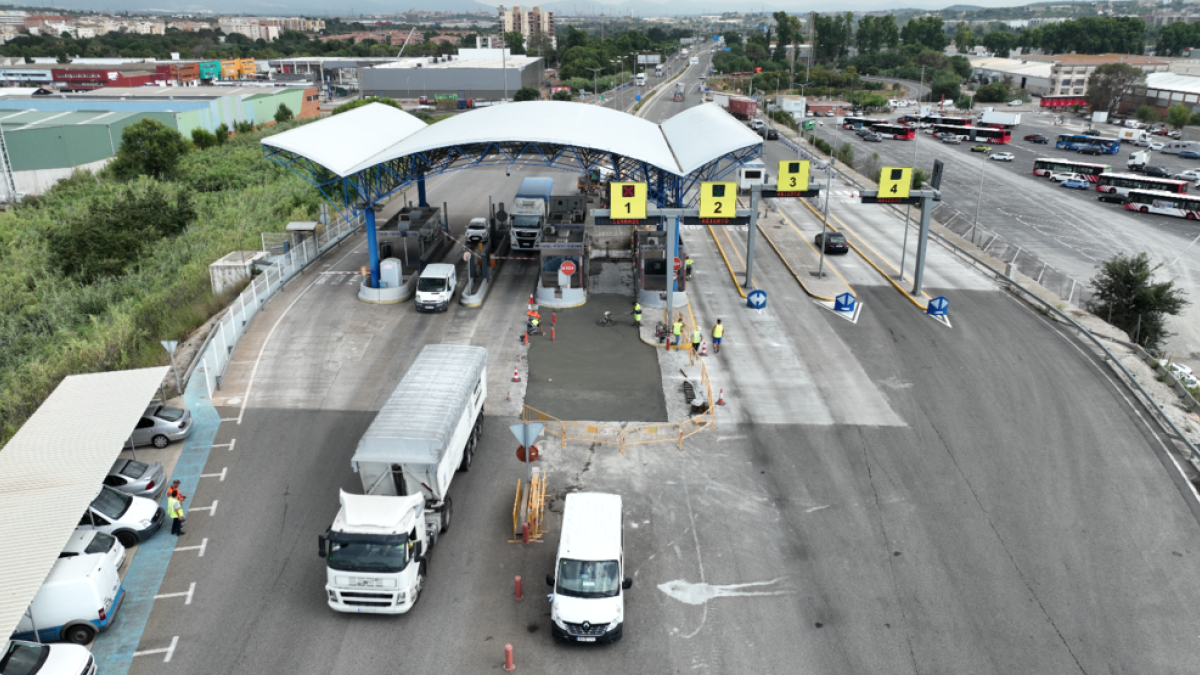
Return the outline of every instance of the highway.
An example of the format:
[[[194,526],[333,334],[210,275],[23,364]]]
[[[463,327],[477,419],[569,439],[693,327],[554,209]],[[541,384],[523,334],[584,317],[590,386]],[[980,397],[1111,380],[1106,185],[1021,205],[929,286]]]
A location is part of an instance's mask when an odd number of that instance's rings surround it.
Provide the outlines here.
[[[508,543],[514,484],[523,473],[507,425],[517,422],[525,384],[510,382],[512,368],[526,348],[517,341],[536,268],[513,260],[504,266],[484,307],[419,316],[410,303],[376,307],[357,301],[354,274],[367,260],[361,234],[298,278],[254,319],[215,401],[223,421],[192,505],[221,504],[212,513],[190,515],[183,546],[207,541],[204,553],[176,551],[162,585],[164,594],[195,585],[190,605],[172,597],[157,601],[138,650],[153,652],[177,641],[169,665],[156,653],[133,658],[134,675],[236,673],[462,673],[500,670],[505,643],[514,645],[518,670],[540,673],[1022,673],[1195,672],[1200,666],[1194,626],[1200,617],[1200,567],[1193,493],[1176,490],[1163,456],[1164,438],[1081,342],[938,248],[930,251],[928,291],[951,299],[951,325],[930,319],[856,253],[826,261],[853,289],[864,309],[855,324],[810,301],[778,257],[760,240],[754,282],[770,295],[767,308],[751,311],[731,280],[712,230],[695,226],[682,233],[696,262],[690,309],[705,328],[720,317],[727,326],[724,348],[705,361],[728,404],[717,410],[717,426],[683,443],[627,447],[548,443],[543,458],[555,499],[548,542],[526,546]],[[423,345],[444,342],[480,345],[490,350],[484,436],[472,470],[454,479],[454,527],[433,551],[427,587],[413,612],[400,617],[343,615],[326,607],[317,541],[338,509],[338,490],[358,487],[348,461],[361,434]],[[615,645],[578,648],[552,642],[542,577],[553,565],[562,495],[571,490],[614,491],[625,497],[626,570],[636,580],[627,597],[625,638]],[[494,167],[430,178],[430,202],[449,202],[453,230],[486,211],[487,200],[508,201],[528,167],[505,174]],[[836,183],[830,211],[888,260],[902,228],[887,212],[855,203],[846,184]],[[820,227],[810,211],[794,199],[773,212],[763,228],[795,226],[808,237]],[[682,104],[652,99],[644,111],[654,121],[699,102],[693,94]],[[721,233],[726,258],[744,252],[745,231]],[[525,600],[511,598],[514,574],[525,578]],[[972,157],[961,152],[950,167],[961,176]],[[765,160],[783,159],[783,145],[768,143]],[[664,396],[677,400],[678,389],[664,378]],[[679,354],[656,352],[663,365]]]

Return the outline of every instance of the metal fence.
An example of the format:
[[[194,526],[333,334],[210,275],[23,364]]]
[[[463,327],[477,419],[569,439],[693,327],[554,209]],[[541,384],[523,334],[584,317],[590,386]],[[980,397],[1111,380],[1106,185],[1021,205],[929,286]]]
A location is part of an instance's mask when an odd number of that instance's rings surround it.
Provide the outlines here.
[[[230,305],[224,315],[217,321],[184,379],[189,382],[193,374],[203,376],[209,399],[219,387],[235,347],[244,333],[249,322],[281,287],[320,255],[343,240],[364,224],[364,218],[360,215],[350,221],[337,220],[295,246],[288,246],[287,251],[273,255],[247,287]],[[264,234],[264,248],[269,238]]]

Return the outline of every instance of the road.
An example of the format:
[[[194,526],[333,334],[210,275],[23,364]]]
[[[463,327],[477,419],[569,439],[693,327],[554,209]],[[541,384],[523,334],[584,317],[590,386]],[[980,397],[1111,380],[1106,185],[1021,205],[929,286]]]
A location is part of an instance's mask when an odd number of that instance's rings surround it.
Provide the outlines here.
[[[990,252],[1008,260],[1021,248],[1021,270],[1035,279],[1042,273],[1042,262],[1085,285],[1095,274],[1097,265],[1116,254],[1146,252],[1154,262],[1165,265],[1161,276],[1172,279],[1193,298],[1200,297],[1200,254],[1182,255],[1200,232],[1193,223],[1181,219],[1124,211],[1120,206],[1098,202],[1095,191],[1070,191],[1032,175],[1033,161],[1041,156],[1110,164],[1114,171],[1123,172],[1132,146],[1123,146],[1120,154],[1090,157],[1020,140],[1024,135],[1038,133],[1054,139],[1065,127],[1052,125],[1053,116],[1025,110],[1022,123],[1014,132],[1014,142],[1001,149],[1015,154],[1014,162],[988,162],[983,154],[970,152],[971,142],[951,147],[919,133],[916,143],[890,141],[866,144],[851,131],[841,130],[830,117],[815,134],[837,145],[848,142],[854,147],[858,166],[873,153],[879,153],[881,165],[918,166],[930,171],[935,158],[946,164],[943,194],[946,207],[963,213],[953,226],[959,230],[975,222],[975,212],[979,211],[978,228],[997,234],[1009,247]],[[1167,349],[1181,359],[1200,360],[1200,312],[1186,310],[1184,315],[1170,319],[1167,328],[1178,335],[1167,342]],[[1152,163],[1166,168],[1172,175],[1200,164],[1171,155],[1154,153]],[[1076,133],[1083,130],[1068,117],[1067,132]],[[1064,298],[1070,291],[1070,280],[1060,284]]]
[[[177,637],[169,666],[158,652],[133,658],[133,675],[284,672],[296,675],[481,672],[500,668],[504,643],[514,644],[518,669],[540,673],[981,673],[1196,672],[1195,625],[1200,617],[1200,566],[1194,544],[1200,529],[1160,457],[1164,439],[1080,342],[940,250],[930,251],[929,292],[952,298],[951,326],[928,318],[856,254],[825,261],[851,284],[864,308],[856,324],[810,301],[776,255],[760,243],[755,283],[770,294],[767,308],[750,311],[730,279],[711,230],[696,227],[682,234],[696,262],[691,308],[702,327],[721,319],[727,326],[724,348],[705,362],[728,404],[717,411],[718,426],[683,443],[627,447],[548,443],[542,460],[556,499],[571,490],[606,490],[624,495],[626,566],[635,583],[627,599],[625,639],[616,645],[583,649],[553,644],[539,580],[553,565],[561,501],[555,499],[547,544],[508,544],[514,485],[523,472],[506,426],[518,420],[525,383],[511,383],[511,370],[526,349],[517,339],[536,268],[509,261],[482,309],[418,316],[410,304],[372,307],[356,300],[354,274],[367,260],[361,234],[295,281],[254,319],[215,401],[223,421],[192,504],[221,507],[189,518],[187,544],[207,540],[205,555],[177,550],[163,581],[164,594],[196,586],[190,605],[175,596],[157,601],[138,650],[163,649]],[[490,350],[484,437],[472,471],[455,477],[455,527],[434,550],[424,596],[412,613],[399,617],[342,615],[326,608],[316,540],[337,513],[339,488],[356,488],[349,461],[359,437],[423,345],[444,342],[480,345]],[[453,229],[514,192],[523,174],[481,168],[430,179],[430,201],[450,201]],[[885,258],[901,226],[886,212],[856,204],[846,184],[837,183],[831,210]],[[678,352],[657,352],[665,397],[678,400]],[[810,211],[794,200],[779,207],[808,237],[820,227]],[[740,256],[746,233],[733,230],[726,256]],[[513,575],[524,577],[526,600],[512,600]],[[768,144],[767,160],[779,159],[781,145]]]

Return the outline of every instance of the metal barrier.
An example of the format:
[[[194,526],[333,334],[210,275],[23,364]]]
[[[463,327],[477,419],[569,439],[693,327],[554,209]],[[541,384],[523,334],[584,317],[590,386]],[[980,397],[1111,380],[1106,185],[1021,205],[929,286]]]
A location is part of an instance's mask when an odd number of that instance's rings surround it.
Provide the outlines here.
[[[528,500],[523,499],[524,480],[518,480],[512,515],[512,538],[508,543],[520,543],[524,541],[524,534],[522,528],[522,522],[529,522],[529,541],[540,541],[547,532],[545,513],[545,503],[548,490],[548,483],[545,470],[540,468],[533,468],[532,473],[532,479],[529,489]],[[525,507],[525,520],[521,519],[523,503]]]
[[[209,333],[199,355],[193,362],[183,380],[188,382],[194,373],[204,377],[209,399],[218,389],[234,350],[250,321],[276,292],[309,264],[362,226],[365,219],[360,215],[350,221],[338,220],[325,227],[314,237],[309,238],[284,253],[272,257],[270,261],[235,300]]]

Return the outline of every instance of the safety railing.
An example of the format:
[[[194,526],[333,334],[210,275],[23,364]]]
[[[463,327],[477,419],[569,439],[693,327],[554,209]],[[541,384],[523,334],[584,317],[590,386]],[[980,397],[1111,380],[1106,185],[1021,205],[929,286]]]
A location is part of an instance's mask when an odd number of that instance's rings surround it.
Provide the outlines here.
[[[545,505],[548,492],[548,481],[545,470],[540,468],[534,468],[528,491],[528,499],[524,499],[524,480],[518,481],[512,514],[512,538],[509,543],[525,542],[523,527],[523,523],[529,523],[529,541],[540,541],[548,531],[545,515],[546,509]],[[523,509],[525,518],[521,518]]]
[[[269,261],[230,305],[225,313],[215,324],[207,337],[198,357],[194,360],[184,379],[189,382],[193,374],[203,376],[209,398],[218,390],[236,345],[245,332],[250,320],[262,310],[268,300],[299,272],[331,247],[339,243],[364,224],[360,215],[349,221],[337,220],[319,231],[315,237],[308,238],[283,253],[271,257]]]

